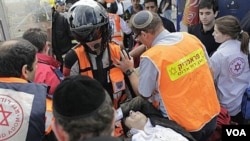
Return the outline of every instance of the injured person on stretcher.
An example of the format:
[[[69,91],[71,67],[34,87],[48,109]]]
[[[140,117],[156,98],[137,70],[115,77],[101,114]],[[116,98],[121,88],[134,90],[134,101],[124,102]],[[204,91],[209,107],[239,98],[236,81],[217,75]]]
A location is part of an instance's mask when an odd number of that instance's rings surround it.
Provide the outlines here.
[[[121,105],[119,109],[117,109],[116,114],[116,121],[121,121],[125,137],[129,138],[133,141],[195,141],[195,140],[192,136],[192,135],[179,125],[176,122],[172,121],[165,117],[163,117],[159,110],[155,109],[152,105],[151,103],[139,96],[137,96],[131,100]]]

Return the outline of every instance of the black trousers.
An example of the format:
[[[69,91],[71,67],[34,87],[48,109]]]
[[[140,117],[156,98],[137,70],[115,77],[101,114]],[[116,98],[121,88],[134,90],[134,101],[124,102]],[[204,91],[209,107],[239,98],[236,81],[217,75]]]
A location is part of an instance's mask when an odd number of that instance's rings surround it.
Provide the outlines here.
[[[237,115],[233,116],[231,116],[231,121],[235,122],[239,124],[244,124],[244,119],[242,113],[243,112],[239,112]]]

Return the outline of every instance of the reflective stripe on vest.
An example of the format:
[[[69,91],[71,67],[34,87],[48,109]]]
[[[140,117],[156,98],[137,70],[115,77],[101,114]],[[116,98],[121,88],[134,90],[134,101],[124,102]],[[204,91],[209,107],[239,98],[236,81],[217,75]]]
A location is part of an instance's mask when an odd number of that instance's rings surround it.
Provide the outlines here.
[[[116,110],[119,106],[119,103],[124,101],[127,97],[127,95],[121,92],[126,89],[125,84],[124,76],[122,71],[118,68],[116,68],[114,67],[109,70],[109,74],[110,80],[112,84],[113,92],[113,100],[114,107]],[[90,63],[86,55],[85,50],[83,46],[80,46],[74,49],[78,57],[79,65],[80,70],[87,70],[85,71],[80,72],[81,75],[86,75],[93,78],[92,70],[90,64]],[[112,43],[109,44],[110,50],[111,61],[115,62],[114,58],[120,58],[120,48],[116,44]]]
[[[217,98],[213,80],[207,61],[205,57],[201,42],[198,39],[183,33],[183,37],[184,37],[182,41],[173,45],[158,45],[151,48],[144,53],[141,58],[146,57],[151,60],[157,69],[160,70],[157,80],[159,85],[159,92],[164,104],[166,110],[170,119],[175,121],[189,131],[195,131],[199,130],[208,122],[219,113],[220,109],[219,103]]]
[[[111,3],[115,2],[115,0],[105,0],[106,3]]]
[[[54,119],[54,117],[52,111],[52,99],[46,98],[46,112],[45,127],[45,133],[46,135],[50,133],[52,130],[52,122]]]

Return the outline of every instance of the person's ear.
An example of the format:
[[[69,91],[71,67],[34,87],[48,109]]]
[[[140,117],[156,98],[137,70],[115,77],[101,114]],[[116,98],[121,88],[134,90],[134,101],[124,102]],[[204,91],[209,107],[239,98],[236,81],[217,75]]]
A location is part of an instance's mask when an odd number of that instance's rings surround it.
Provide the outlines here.
[[[23,64],[22,70],[22,74],[21,74],[23,79],[28,80],[28,71],[29,71],[27,67],[28,67],[26,63],[24,66]]]
[[[139,36],[146,36],[147,32],[143,31],[142,30],[140,34],[142,34]]]
[[[141,31],[140,38],[141,40],[141,38],[146,39],[146,40],[151,38],[155,36],[155,33],[148,32],[144,31]]]
[[[68,141],[68,134],[63,130],[62,126],[55,122],[57,121],[53,120],[52,123],[52,130],[54,133],[54,134],[56,137],[58,141]]]
[[[51,43],[50,42],[46,42],[44,49],[44,52],[46,55],[50,55],[50,51]]]
[[[142,30],[140,34],[146,34],[146,32]]]

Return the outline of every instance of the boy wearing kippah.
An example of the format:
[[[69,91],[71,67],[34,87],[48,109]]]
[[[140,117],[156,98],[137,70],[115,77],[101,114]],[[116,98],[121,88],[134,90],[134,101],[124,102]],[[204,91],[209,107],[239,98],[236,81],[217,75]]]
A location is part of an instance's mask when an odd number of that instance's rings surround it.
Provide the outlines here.
[[[53,130],[56,136],[59,141],[76,141],[88,139],[89,140],[100,140],[119,141],[119,139],[111,136],[113,132],[114,128],[114,111],[111,99],[107,93],[99,82],[87,76],[77,75],[67,77],[61,82],[57,88],[54,94],[53,101],[53,112],[55,119],[52,125]]]

